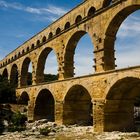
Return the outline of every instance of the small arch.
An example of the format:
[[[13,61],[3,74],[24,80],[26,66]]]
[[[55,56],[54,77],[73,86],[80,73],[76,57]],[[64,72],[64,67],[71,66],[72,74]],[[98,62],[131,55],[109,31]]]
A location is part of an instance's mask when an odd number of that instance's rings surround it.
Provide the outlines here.
[[[10,63],[10,59],[8,59],[8,63]]]
[[[80,15],[79,14],[76,18],[75,23],[78,24],[81,20],[82,22],[82,16]]]
[[[5,68],[2,75],[3,78],[8,80],[8,70]]]
[[[16,56],[15,54],[14,59],[17,59],[17,55]]]
[[[65,30],[70,28],[70,22],[67,22],[65,25],[64,30],[65,28]]]
[[[27,47],[27,52],[29,52],[29,47]]]
[[[31,46],[32,51],[35,47],[35,45],[33,43]]]
[[[37,40],[37,41],[36,45],[39,46],[40,44],[40,40]]]
[[[48,39],[51,39],[53,37],[53,33],[51,31],[48,36]]]
[[[61,31],[62,30],[58,27],[56,31],[56,35],[58,35]]]
[[[27,105],[28,105],[29,97],[28,93],[27,92],[23,92],[19,98],[18,100],[18,104]]]
[[[21,53],[20,55],[20,51],[18,54],[18,57],[20,57]]]
[[[14,57],[12,57],[11,59],[13,62],[14,58]]]
[[[22,51],[22,55],[24,55],[25,51],[23,49]]]
[[[88,17],[93,16],[94,15],[96,10],[95,7],[91,7],[88,12]]]
[[[103,4],[103,8],[107,7],[107,6],[111,5],[112,1],[113,0],[104,0]]]
[[[35,103],[34,116],[34,120],[45,119],[47,119],[49,121],[54,121],[55,117],[54,118],[55,106],[55,101],[53,96],[51,92],[47,89],[44,89],[40,91],[36,99]]]
[[[42,39],[43,44],[45,41],[46,43],[46,37],[45,35]]]
[[[75,85],[70,88],[65,97],[63,107],[64,111],[63,116],[63,123],[66,124],[72,125],[74,124],[87,125],[91,125],[93,124],[93,120],[92,107],[91,97],[87,90],[83,86],[79,85]]]

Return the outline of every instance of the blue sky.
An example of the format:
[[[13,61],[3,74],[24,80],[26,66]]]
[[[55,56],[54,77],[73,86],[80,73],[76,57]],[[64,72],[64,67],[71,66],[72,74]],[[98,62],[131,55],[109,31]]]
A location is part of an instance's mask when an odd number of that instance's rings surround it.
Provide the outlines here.
[[[0,59],[1,59],[25,41],[46,27],[65,13],[83,1],[81,0],[0,0],[0,20],[1,18],[0,27]],[[124,21],[119,30],[117,34],[117,39],[115,43],[116,55],[118,68],[126,67],[136,65],[140,65],[140,54],[139,56],[140,48],[140,11],[137,11],[130,16]],[[80,41],[76,49],[75,58],[75,71],[76,75],[83,75],[93,73],[93,64],[94,66],[93,57],[94,57],[93,52],[93,46],[90,39],[88,35],[85,35]],[[52,72],[53,73],[57,73],[57,65],[55,56],[51,53],[47,58],[45,71],[48,73]]]

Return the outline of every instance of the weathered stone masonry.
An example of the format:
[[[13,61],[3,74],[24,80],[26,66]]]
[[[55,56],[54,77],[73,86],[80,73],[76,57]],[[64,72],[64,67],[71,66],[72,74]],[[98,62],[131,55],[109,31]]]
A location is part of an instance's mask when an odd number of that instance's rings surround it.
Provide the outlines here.
[[[28,120],[32,121],[37,119],[46,118],[59,124],[73,124],[82,121],[88,122],[93,125],[95,131],[106,131],[119,130],[123,131],[126,130],[131,131],[135,129],[134,117],[134,110],[135,98],[139,96],[140,86],[140,67],[135,67],[118,70],[115,70],[115,53],[114,43],[116,38],[116,34],[121,24],[127,16],[140,8],[140,0],[87,0],[82,3],[42,31],[27,41],[8,55],[2,60],[0,62],[0,74],[8,78],[11,83],[17,81],[18,85],[17,90],[16,88],[17,97],[28,105]],[[77,44],[81,37],[88,32],[94,45],[93,52],[94,52],[95,70],[95,74],[81,77],[73,78],[74,74],[74,52]],[[43,74],[45,62],[48,55],[52,50],[55,52],[58,64],[58,74],[60,80],[48,83],[43,83],[44,79],[44,74]],[[27,78],[29,63],[32,62],[32,85],[27,85]]]

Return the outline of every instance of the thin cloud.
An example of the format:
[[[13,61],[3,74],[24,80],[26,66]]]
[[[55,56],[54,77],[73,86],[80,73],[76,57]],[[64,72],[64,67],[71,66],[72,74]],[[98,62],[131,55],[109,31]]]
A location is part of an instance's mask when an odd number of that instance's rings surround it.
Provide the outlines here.
[[[47,18],[50,19],[52,21],[56,20],[56,19],[64,14],[69,10],[61,7],[59,7],[52,5],[48,5],[46,8],[42,7],[41,8],[35,7],[26,6],[19,3],[10,3],[3,0],[0,0],[0,7],[3,8],[9,9],[18,10],[29,13],[34,14],[42,15],[46,16],[47,15],[51,18]]]

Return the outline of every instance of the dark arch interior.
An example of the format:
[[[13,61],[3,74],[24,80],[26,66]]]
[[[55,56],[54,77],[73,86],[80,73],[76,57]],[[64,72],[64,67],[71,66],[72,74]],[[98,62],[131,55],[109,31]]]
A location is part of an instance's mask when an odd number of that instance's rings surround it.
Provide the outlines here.
[[[89,17],[95,14],[96,9],[93,7],[91,7],[88,12],[88,15]]]
[[[31,62],[30,58],[26,58],[23,63],[22,65],[21,76],[21,86],[32,85],[32,74],[33,73],[29,72],[29,66]]]
[[[52,74],[50,70],[49,73],[45,73],[45,65],[46,67],[46,70],[48,68],[49,69],[48,65],[46,66],[45,63],[46,65],[46,62],[48,59],[47,58],[50,53],[53,52],[52,48],[45,48],[41,53],[38,60],[37,66],[36,79],[38,83],[46,82],[50,81],[57,80],[57,75]]]
[[[15,63],[12,67],[11,71],[10,80],[10,84],[14,86],[15,87],[19,86],[18,85],[18,68],[16,64]]]
[[[51,39],[53,37],[53,33],[51,31],[48,36],[48,39]]]
[[[46,43],[46,37],[45,35],[42,39],[43,44],[45,41]]]
[[[61,31],[61,29],[59,28],[57,28],[56,33],[57,36]]]
[[[27,93],[25,92],[23,92],[20,97],[18,101],[18,104],[27,105],[28,105],[29,97]]]
[[[80,15],[79,14],[76,18],[75,22],[76,24],[80,22],[81,20],[82,22],[82,16]]]
[[[105,7],[109,6],[112,2],[112,0],[104,0],[103,5],[103,7]]]
[[[66,29],[70,28],[70,22],[67,22],[65,25],[64,29]]]
[[[91,98],[87,90],[83,87],[79,85],[75,85],[77,86],[73,86],[68,92],[65,98],[63,108],[64,108],[63,121],[64,124],[73,125],[73,124],[86,125],[92,125],[93,123],[92,105]]]
[[[135,78],[131,77],[127,77],[116,82],[110,89],[106,98],[106,103],[104,112],[105,116],[105,131],[136,131],[140,124],[140,79]],[[138,113],[138,116],[134,114]],[[135,109],[137,108],[138,110]]]
[[[54,99],[50,91],[46,89],[42,90],[38,95],[35,103],[34,115],[34,119],[36,120],[43,119],[47,119],[49,121],[54,121],[55,119],[54,115],[55,109],[54,105],[55,103]]]
[[[4,69],[2,76],[3,78],[8,80],[8,73],[7,69]]]

